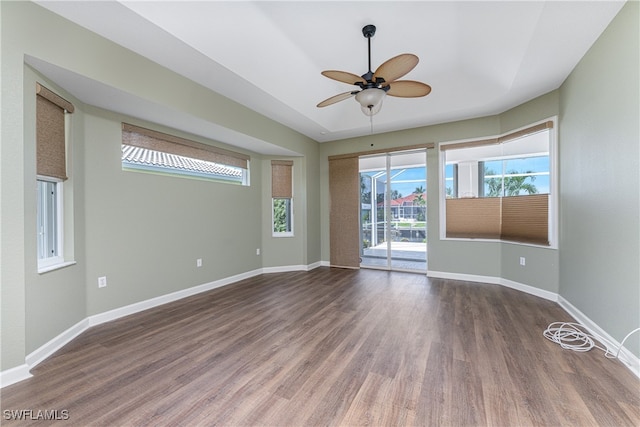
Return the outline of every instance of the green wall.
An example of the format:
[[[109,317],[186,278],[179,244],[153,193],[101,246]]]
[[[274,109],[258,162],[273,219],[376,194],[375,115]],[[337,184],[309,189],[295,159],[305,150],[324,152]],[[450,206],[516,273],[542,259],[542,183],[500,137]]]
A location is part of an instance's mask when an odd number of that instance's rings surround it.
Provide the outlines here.
[[[558,116],[559,200],[559,241],[557,250],[506,243],[439,241],[439,207],[437,198],[428,198],[428,270],[501,278],[557,294],[617,341],[640,325],[640,169],[639,2],[628,2],[560,88],[495,116],[321,144],[322,258],[329,260],[328,217],[328,156],[381,148],[405,146],[429,142],[435,143],[500,134],[552,116]],[[427,194],[438,194],[438,150],[429,150]],[[624,347],[640,357],[640,333],[630,337]],[[517,264],[520,256],[526,256],[527,264],[524,269]]]
[[[555,249],[495,242],[479,241],[440,240],[439,174],[439,149],[428,150],[427,158],[428,230],[428,270],[433,272],[506,279],[554,293],[558,293],[558,251]],[[320,151],[323,164],[322,176],[322,255],[325,260],[329,259],[329,227],[328,156],[377,149],[407,146],[432,142],[438,144],[445,142],[498,135],[557,115],[559,108],[557,90],[498,115],[371,136],[323,143]],[[521,267],[518,260],[525,255],[527,262],[526,267]]]
[[[84,140],[84,113],[79,109],[69,117],[70,139],[75,142],[67,154],[69,179],[64,182],[64,200],[65,222],[63,226],[65,245],[65,261],[72,260],[77,261],[75,265],[42,274],[37,273],[37,241],[36,212],[33,208],[36,204],[36,182],[35,143],[27,143],[23,145],[24,161],[24,265],[26,297],[24,307],[26,319],[26,328],[29,332],[26,343],[27,354],[36,348],[33,343],[45,343],[86,316],[86,289],[84,285],[86,269],[85,241],[82,237],[85,226],[84,203],[85,186],[84,155],[84,145],[78,142]],[[33,91],[37,81],[52,89],[56,89],[75,105],[79,105],[78,101],[29,67],[24,67],[24,86],[32,90],[24,95],[24,141],[35,141],[35,97]]]
[[[318,213],[319,208],[318,143],[240,105],[29,2],[0,2],[2,73],[2,136],[0,182],[2,192],[0,240],[1,258],[1,371],[24,365],[26,356],[90,316],[192,287],[271,267],[310,265],[320,263]],[[86,105],[24,63],[27,55],[157,105],[236,132],[296,152],[294,186],[296,193],[296,236],[285,241],[273,239],[262,221],[270,211],[271,200],[262,196],[270,190],[268,160],[260,154],[227,146],[214,138],[207,139]],[[60,93],[76,105],[71,124],[72,136],[68,165],[71,178],[65,185],[65,203],[70,221],[66,229],[66,249],[76,264],[42,274],[37,274],[35,215],[35,83],[36,79]],[[198,180],[123,171],[120,163],[121,121],[133,123],[250,154],[251,186],[243,187]],[[107,275],[108,287],[98,289],[97,277]],[[203,258],[203,267],[196,268],[196,258]],[[258,247],[263,255],[255,255]]]
[[[85,116],[85,132],[90,143],[86,144],[84,164],[92,166],[86,169],[86,223],[87,313],[91,315],[212,281],[261,268],[261,260],[255,256],[255,248],[261,246],[260,219],[262,215],[260,204],[262,186],[260,161],[251,161],[252,186],[236,186],[222,183],[121,170],[121,122],[132,119],[88,107]],[[108,287],[100,289],[95,286],[98,277],[107,275]],[[204,260],[201,268],[196,267],[197,258]],[[191,140],[201,139],[190,135]],[[174,131],[179,136],[189,136]]]
[[[639,77],[640,51],[639,40],[640,4],[636,1],[628,2],[563,84],[560,91],[561,118],[560,129],[561,184],[562,205],[560,268],[560,294],[618,341],[633,329],[640,327],[640,136]],[[640,356],[640,334],[636,333],[624,345],[636,355]]]

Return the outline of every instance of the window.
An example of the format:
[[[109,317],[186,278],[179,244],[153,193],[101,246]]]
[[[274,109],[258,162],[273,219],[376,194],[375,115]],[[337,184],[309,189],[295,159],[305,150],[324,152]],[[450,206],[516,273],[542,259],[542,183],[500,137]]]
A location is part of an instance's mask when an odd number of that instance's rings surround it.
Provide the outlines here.
[[[445,214],[441,216],[445,222],[443,229],[445,238],[485,238],[552,246],[555,240],[553,223],[555,216],[555,206],[551,184],[555,180],[553,170],[555,146],[552,120],[516,132],[492,139],[440,145],[443,176],[443,194]]]
[[[273,201],[273,231],[274,235],[292,234],[292,213],[291,198],[275,198]]]
[[[453,163],[445,164],[445,194],[446,198],[457,198],[458,196],[457,178],[458,176],[457,164]]]
[[[504,197],[531,194],[549,193],[549,154],[545,155],[487,161],[479,162],[479,172],[481,175],[479,193],[481,197]]]
[[[37,203],[36,207],[37,227],[37,249],[38,271],[43,272],[64,265],[63,225],[63,201],[64,181],[68,180],[66,166],[66,113],[72,113],[74,109],[73,105],[45,87],[36,84],[36,152],[37,174]]]
[[[292,198],[293,194],[292,183],[292,170],[293,162],[285,160],[272,160],[271,164],[272,172],[272,222],[273,226],[272,231],[273,236],[280,237],[284,237],[293,236],[293,209]]]
[[[249,185],[249,156],[198,142],[128,124],[123,123],[122,138],[122,165],[123,169],[198,178],[241,185]]]
[[[38,252],[38,268],[44,268],[63,263],[62,250],[62,199],[62,183],[44,178],[37,180],[37,230],[38,236],[37,240]]]

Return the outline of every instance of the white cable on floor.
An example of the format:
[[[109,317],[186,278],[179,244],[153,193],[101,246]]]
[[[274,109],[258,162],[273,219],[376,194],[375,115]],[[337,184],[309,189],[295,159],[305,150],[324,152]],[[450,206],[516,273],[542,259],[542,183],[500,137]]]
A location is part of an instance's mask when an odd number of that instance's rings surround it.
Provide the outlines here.
[[[636,328],[638,329],[633,330],[626,335],[620,344],[617,351],[615,355],[615,358],[618,358],[620,351],[628,337],[632,335],[634,333],[640,331],[640,328]]]
[[[610,358],[619,358],[620,352],[627,338],[634,333],[640,331],[640,327],[627,334],[618,347],[615,353],[608,347],[605,340],[593,333],[587,332],[586,328],[577,323],[565,322],[552,322],[542,334],[548,339],[560,345],[563,349],[567,349],[579,352],[585,352],[590,350],[595,347],[605,352],[605,357]]]

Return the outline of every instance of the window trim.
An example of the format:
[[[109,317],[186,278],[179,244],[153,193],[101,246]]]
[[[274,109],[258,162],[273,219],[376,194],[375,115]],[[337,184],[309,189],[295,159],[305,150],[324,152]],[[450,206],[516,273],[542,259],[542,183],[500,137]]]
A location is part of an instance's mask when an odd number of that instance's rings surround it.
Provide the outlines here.
[[[558,188],[558,144],[557,140],[558,132],[558,119],[556,115],[496,136],[457,140],[442,142],[438,145],[439,155],[438,167],[439,179],[439,236],[441,241],[475,241],[496,242],[552,249],[558,249],[558,220],[559,201]],[[455,145],[459,148],[472,147],[482,145],[497,144],[543,130],[549,130],[549,197],[548,220],[548,245],[491,238],[478,238],[446,237],[446,200],[445,153]]]
[[[220,175],[214,175],[193,171],[188,171],[166,167],[147,165],[141,165],[130,162],[122,161],[122,170],[136,172],[167,176],[176,177],[199,180],[222,183],[241,186],[249,186],[249,169],[242,169],[242,176],[240,180],[230,178]],[[247,161],[247,166],[250,164]]]
[[[278,197],[276,198],[272,198],[272,218],[271,222],[272,226],[272,237],[294,237],[294,226],[293,203],[293,197]],[[288,205],[287,216],[289,220],[290,231],[279,232],[274,230],[275,220],[275,204],[276,200],[288,200]]]
[[[123,145],[130,145],[162,152],[166,152],[192,158],[244,168],[247,168],[246,162],[250,159],[250,156],[232,151],[169,134],[122,122],[123,139]],[[169,150],[162,149],[169,146]]]
[[[176,162],[187,161],[203,162],[242,170],[242,179],[233,179],[223,175],[201,171],[176,168],[166,165],[140,164],[122,159],[122,166],[123,170],[158,174],[162,175],[204,180],[229,184],[246,186],[250,185],[249,172],[250,156],[244,154],[177,136],[123,122],[122,127],[122,140],[123,154],[125,146],[131,147],[167,155]]]
[[[272,237],[294,237],[293,180],[293,168],[294,162],[291,160],[271,160],[271,191],[272,195],[271,204],[271,223]],[[287,215],[289,226],[289,231],[280,232],[275,230],[275,216],[276,200],[288,200],[287,207]]]
[[[72,103],[40,83],[35,81],[36,157],[36,251],[35,255],[37,268],[39,274],[76,264],[75,260],[69,260],[73,255],[73,224],[70,220],[73,216],[73,206],[65,206],[65,192],[74,190],[72,181],[67,174],[68,164],[67,157],[69,153],[71,142],[71,118],[75,108]],[[38,208],[42,201],[38,181],[48,182],[55,184],[56,193],[55,204],[55,223],[56,255],[43,258],[40,257],[41,236],[39,222],[42,207]],[[71,242],[68,246],[67,239]],[[65,223],[69,230],[65,229]]]
[[[59,268],[65,264],[64,253],[64,184],[62,180],[38,175],[36,181],[46,182],[55,184],[56,190],[56,199],[55,203],[56,219],[55,223],[56,245],[57,256],[40,258],[39,252],[37,256],[37,265],[38,273],[49,271]],[[37,228],[37,246],[40,247],[40,240],[41,232]],[[40,199],[41,195],[37,188],[37,198]],[[38,221],[35,225],[38,226]]]

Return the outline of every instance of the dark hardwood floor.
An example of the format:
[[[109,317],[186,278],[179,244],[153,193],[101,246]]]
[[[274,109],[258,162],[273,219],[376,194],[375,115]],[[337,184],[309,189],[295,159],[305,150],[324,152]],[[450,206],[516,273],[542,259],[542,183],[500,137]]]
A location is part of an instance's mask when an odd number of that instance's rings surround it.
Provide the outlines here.
[[[6,410],[58,411],[60,425],[158,425],[301,426],[308,425],[437,426],[636,426],[640,425],[640,381],[618,361],[605,358],[602,352],[574,353],[544,339],[542,332],[553,321],[572,320],[557,304],[507,288],[493,285],[427,278],[423,275],[371,270],[348,270],[321,268],[308,272],[266,274],[92,328],[32,370],[34,377],[1,390],[2,424],[49,425],[43,421],[8,421]]]

